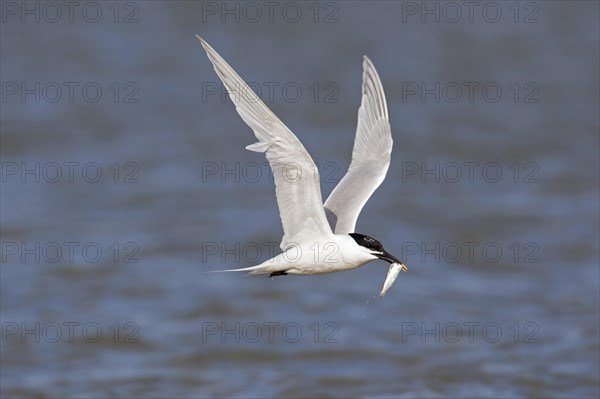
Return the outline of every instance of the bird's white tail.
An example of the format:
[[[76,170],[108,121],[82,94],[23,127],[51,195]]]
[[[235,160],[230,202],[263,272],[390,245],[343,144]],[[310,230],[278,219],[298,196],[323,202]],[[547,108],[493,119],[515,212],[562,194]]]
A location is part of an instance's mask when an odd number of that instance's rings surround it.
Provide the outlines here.
[[[277,267],[272,264],[263,264],[265,263],[255,266],[248,267],[235,269],[218,270],[212,271],[208,271],[207,273],[231,272],[248,272],[248,274],[268,274],[274,272],[281,271],[285,271],[281,267]]]

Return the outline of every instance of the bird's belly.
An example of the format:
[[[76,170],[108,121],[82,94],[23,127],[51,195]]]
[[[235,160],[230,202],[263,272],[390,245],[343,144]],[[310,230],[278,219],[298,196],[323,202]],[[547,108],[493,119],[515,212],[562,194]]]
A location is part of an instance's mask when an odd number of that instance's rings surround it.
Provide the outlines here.
[[[338,260],[333,260],[316,262],[312,261],[304,262],[298,262],[294,264],[290,264],[290,267],[287,271],[288,274],[295,274],[304,275],[328,273],[344,271],[357,268],[368,262],[361,262],[359,263],[347,261],[340,259]]]
[[[277,257],[280,264],[285,263],[279,268],[289,274],[316,274],[336,272],[354,269],[359,267],[372,260],[367,258],[361,258],[354,253],[346,249],[342,243],[331,241],[332,242],[322,243],[317,242],[294,247],[289,249]]]

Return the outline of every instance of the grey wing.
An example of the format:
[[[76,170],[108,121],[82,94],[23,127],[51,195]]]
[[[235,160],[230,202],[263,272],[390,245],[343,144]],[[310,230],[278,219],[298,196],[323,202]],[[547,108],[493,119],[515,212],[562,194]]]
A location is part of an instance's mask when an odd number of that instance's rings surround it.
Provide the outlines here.
[[[201,38],[197,36],[208,55],[217,74],[224,84],[237,111],[244,121],[254,132],[259,142],[245,147],[249,150],[257,152],[265,152],[271,167],[276,187],[276,195],[284,232],[280,248],[285,250],[297,243],[316,237],[327,237],[333,235],[325,215],[320,188],[319,172],[312,158],[298,139],[262,101],[216,51]]]
[[[364,55],[363,65],[362,99],[358,114],[358,123],[352,155],[351,163],[346,174],[332,192],[324,205],[327,218],[330,225],[335,234],[341,234],[354,232],[358,217],[365,203],[384,180],[390,163],[390,157],[393,143],[386,101],[382,85],[378,75],[371,61]]]

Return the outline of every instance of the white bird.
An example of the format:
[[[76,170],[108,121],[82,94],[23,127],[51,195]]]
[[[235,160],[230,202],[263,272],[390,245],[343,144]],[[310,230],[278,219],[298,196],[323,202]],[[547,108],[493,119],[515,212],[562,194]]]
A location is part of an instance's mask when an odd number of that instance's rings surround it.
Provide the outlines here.
[[[389,167],[392,142],[387,106],[381,81],[371,61],[364,55],[363,60],[362,102],[358,114],[358,123],[351,161],[348,171],[323,205],[318,170],[310,155],[299,140],[284,124],[260,99],[214,49],[200,37],[196,36],[201,43],[241,117],[254,132],[258,142],[246,147],[249,151],[264,152],[271,166],[276,187],[276,196],[284,232],[280,246],[282,253],[256,266],[224,271],[244,271],[254,274],[268,274],[272,276],[292,274],[307,275],[343,271],[357,268],[379,258],[393,264],[399,264],[402,270],[407,270],[402,262],[387,252],[379,241],[366,235],[355,233],[355,226],[360,212],[368,199],[383,181]]]

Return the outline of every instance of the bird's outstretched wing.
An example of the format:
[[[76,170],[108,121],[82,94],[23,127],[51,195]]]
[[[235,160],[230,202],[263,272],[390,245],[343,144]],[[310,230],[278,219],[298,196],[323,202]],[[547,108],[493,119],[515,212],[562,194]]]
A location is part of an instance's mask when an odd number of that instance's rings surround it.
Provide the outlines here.
[[[319,172],[312,158],[298,139],[262,101],[216,51],[201,38],[197,36],[211,61],[217,74],[223,82],[238,113],[255,134],[259,142],[245,147],[249,150],[257,152],[265,152],[271,167],[276,187],[276,195],[284,232],[280,247],[284,251],[294,245],[315,237],[331,237],[333,234],[325,215],[320,188]]]
[[[325,203],[325,212],[331,227],[335,234],[341,234],[354,232],[357,219],[364,205],[373,193],[385,178],[390,162],[390,157],[393,143],[385,96],[380,79],[372,63],[368,57],[364,56],[363,67],[362,99],[358,114],[358,123],[352,155],[352,159],[347,173],[334,189]]]

